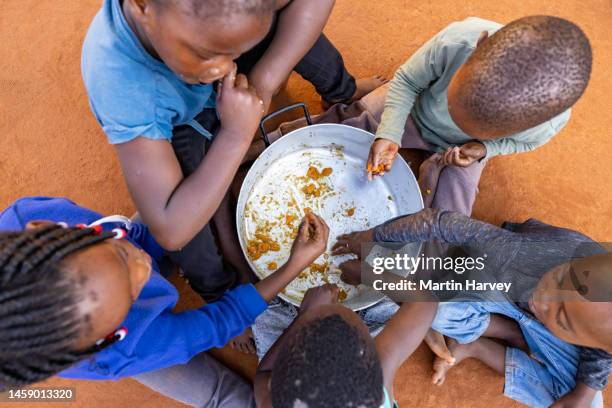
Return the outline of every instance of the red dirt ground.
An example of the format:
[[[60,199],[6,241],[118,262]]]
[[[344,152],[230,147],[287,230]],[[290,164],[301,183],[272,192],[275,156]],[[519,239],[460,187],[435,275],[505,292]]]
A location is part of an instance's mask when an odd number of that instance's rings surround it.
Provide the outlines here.
[[[505,23],[522,16],[533,14],[551,14],[574,20],[585,30],[592,42],[595,59],[592,81],[587,92],[575,108],[571,122],[552,142],[535,152],[492,160],[485,172],[475,210],[475,217],[497,223],[507,219],[518,220],[535,217],[547,222],[579,230],[600,241],[612,241],[612,197],[610,178],[612,174],[612,153],[608,142],[612,121],[609,99],[612,92],[612,37],[609,31],[612,26],[612,6],[609,0],[522,0],[488,0],[419,2],[414,0],[339,0],[326,31],[345,57],[348,66],[356,76],[384,74],[389,76],[420,45],[449,23],[470,16],[477,16]],[[132,213],[134,209],[125,187],[115,155],[90,112],[80,74],[80,47],[89,23],[99,7],[101,0],[1,0],[0,5],[0,56],[2,63],[0,74],[0,176],[4,181],[0,194],[0,206],[4,207],[19,197],[27,195],[48,195],[65,196],[103,213]],[[477,362],[467,361],[454,370],[443,387],[437,388],[429,384],[431,353],[422,347],[403,367],[397,378],[396,388],[400,406],[439,407],[507,407],[519,405],[501,396],[503,379]],[[76,386],[78,402],[55,407],[99,407],[120,406],[173,407],[179,405],[151,392],[131,379],[113,383],[51,380],[48,385]],[[299,78],[291,78],[285,95],[292,100],[307,101],[315,111],[319,101],[311,87]],[[247,375],[255,369],[253,360],[223,350],[222,355]],[[181,289],[187,298],[191,296],[187,289]]]

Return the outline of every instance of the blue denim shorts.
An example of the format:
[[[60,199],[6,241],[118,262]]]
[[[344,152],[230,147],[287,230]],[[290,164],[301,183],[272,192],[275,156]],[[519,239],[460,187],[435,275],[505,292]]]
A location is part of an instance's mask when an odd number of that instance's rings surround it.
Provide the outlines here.
[[[565,342],[553,335],[543,324],[521,310],[514,303],[501,301],[493,302],[474,301],[470,302],[446,302],[440,304],[432,328],[464,345],[477,340],[486,330],[489,324],[491,313],[501,314],[517,321],[530,348],[531,356],[516,348],[507,347],[505,362],[505,383],[504,394],[508,397],[532,407],[548,407],[564,395],[575,388],[580,348]],[[591,407],[603,407],[602,393],[598,392]]]

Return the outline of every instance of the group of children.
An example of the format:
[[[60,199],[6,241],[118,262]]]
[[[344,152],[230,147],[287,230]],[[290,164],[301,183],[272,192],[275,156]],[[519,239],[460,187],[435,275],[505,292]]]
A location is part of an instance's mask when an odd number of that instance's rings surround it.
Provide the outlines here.
[[[380,76],[356,81],[348,72],[339,53],[321,32],[333,7],[333,0],[105,0],[84,41],[82,73],[94,114],[115,149],[141,222],[121,217],[103,217],[66,199],[41,197],[21,198],[0,215],[0,332],[0,389],[28,385],[56,375],[77,379],[115,379],[131,377],[161,393],[195,407],[392,407],[397,393],[392,386],[396,372],[424,339],[436,354],[433,381],[441,385],[449,369],[466,358],[477,358],[505,376],[505,395],[531,406],[600,406],[612,363],[611,256],[585,235],[532,220],[499,228],[470,218],[485,161],[497,155],[530,151],[549,141],[569,120],[571,106],[580,98],[589,81],[592,57],[588,39],[574,23],[551,16],[524,17],[505,26],[475,17],[450,24],[411,56],[387,86]],[[385,177],[401,148],[418,149],[423,156],[419,179],[427,209],[395,219],[374,228],[339,237],[333,251],[361,256],[362,242],[441,242],[460,246],[469,254],[488,252],[487,264],[495,279],[513,283],[517,293],[495,302],[479,299],[440,303],[424,292],[420,301],[396,303],[389,299],[357,314],[338,303],[338,288],[331,284],[308,290],[298,310],[275,296],[327,248],[329,231],[324,219],[314,214],[304,215],[288,262],[264,280],[251,284],[249,268],[237,245],[228,190],[244,158],[259,151],[252,138],[273,97],[293,70],[312,83],[326,106],[354,104],[377,130],[368,160],[368,178]],[[260,363],[253,387],[204,352],[226,344],[252,326]],[[173,313],[179,295],[158,264],[176,264],[207,305],[194,310]],[[341,265],[346,282],[361,284],[358,260]]]

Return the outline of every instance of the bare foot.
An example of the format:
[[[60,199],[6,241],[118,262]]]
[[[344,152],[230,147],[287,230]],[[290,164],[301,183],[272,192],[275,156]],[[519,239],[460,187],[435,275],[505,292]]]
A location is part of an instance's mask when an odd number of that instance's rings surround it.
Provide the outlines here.
[[[256,354],[256,347],[254,341],[253,333],[251,328],[249,327],[241,334],[233,338],[229,343],[231,348],[239,351],[246,354]]]
[[[375,76],[368,78],[364,78],[356,80],[356,90],[351,100],[356,101],[383,85],[390,81],[382,76]]]
[[[360,99],[386,83],[390,81],[382,76],[373,76],[373,77],[357,79],[356,82],[356,89],[353,95],[349,100],[343,101],[330,101],[323,99],[321,103],[323,109],[326,110],[332,106],[337,103],[351,103]]]
[[[434,374],[432,376],[432,383],[439,386],[443,384],[447,374],[450,369],[466,358],[470,357],[470,344],[459,344],[454,339],[448,338],[447,341],[447,345],[450,352],[455,359],[455,363],[451,364],[447,361],[437,356],[435,357],[433,365]]]

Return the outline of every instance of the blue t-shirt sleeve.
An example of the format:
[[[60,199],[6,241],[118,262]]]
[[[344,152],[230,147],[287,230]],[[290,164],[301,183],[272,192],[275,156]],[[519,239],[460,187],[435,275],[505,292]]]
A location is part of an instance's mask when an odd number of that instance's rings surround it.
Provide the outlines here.
[[[105,68],[100,66],[92,66],[84,64],[84,70],[83,75],[88,93],[90,105],[93,112],[111,144],[118,144],[130,141],[140,136],[153,140],[170,140],[172,136],[172,118],[174,114],[171,110],[157,106],[156,85],[150,82],[156,81],[149,71],[140,72],[132,66],[122,68],[108,67],[104,75],[96,75],[96,71]],[[113,71],[120,68],[121,73]],[[84,59],[88,58],[84,52]]]

